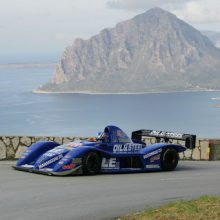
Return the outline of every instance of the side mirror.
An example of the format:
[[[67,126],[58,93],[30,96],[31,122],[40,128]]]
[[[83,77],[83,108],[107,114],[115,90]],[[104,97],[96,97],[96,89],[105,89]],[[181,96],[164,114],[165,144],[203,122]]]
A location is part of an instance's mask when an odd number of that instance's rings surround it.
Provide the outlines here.
[[[103,132],[98,132],[97,135],[98,139],[102,136]]]

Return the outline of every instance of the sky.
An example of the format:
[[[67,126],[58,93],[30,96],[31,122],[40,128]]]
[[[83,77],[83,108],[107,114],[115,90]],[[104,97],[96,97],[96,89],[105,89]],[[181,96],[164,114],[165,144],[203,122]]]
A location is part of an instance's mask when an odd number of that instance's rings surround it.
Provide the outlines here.
[[[195,27],[200,30],[207,30],[220,31],[220,0],[6,0],[0,0],[0,63],[21,62],[30,62],[55,61],[59,60],[65,48],[73,43],[74,39],[79,37],[85,39],[99,33],[103,28],[114,27],[118,22],[129,19],[138,14],[144,12],[153,7],[160,7],[173,13]]]

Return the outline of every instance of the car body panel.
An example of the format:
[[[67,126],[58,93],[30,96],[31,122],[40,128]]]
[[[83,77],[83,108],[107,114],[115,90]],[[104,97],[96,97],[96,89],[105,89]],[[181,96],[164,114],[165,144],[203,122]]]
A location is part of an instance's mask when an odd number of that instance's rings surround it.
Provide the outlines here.
[[[59,175],[61,176],[79,174],[83,174],[83,159],[86,154],[90,152],[96,152],[101,159],[101,166],[100,173],[121,173],[136,172],[157,171],[161,170],[161,155],[164,150],[168,148],[173,148],[179,153],[187,150],[184,146],[175,144],[165,143],[159,143],[148,145],[140,141],[136,142],[131,140],[121,129],[115,126],[107,126],[95,142],[93,141],[76,141],[60,145],[58,143],[49,141],[42,142],[42,141],[35,143],[27,149],[27,150],[17,162],[14,168],[19,170],[45,174],[52,175]]]

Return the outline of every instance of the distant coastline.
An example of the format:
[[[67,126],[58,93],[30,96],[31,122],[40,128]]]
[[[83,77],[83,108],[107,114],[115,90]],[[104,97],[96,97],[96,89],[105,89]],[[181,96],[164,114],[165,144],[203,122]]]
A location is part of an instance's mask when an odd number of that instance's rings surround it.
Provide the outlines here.
[[[64,91],[56,92],[48,91],[38,89],[31,91],[36,94],[77,94],[94,95],[132,95],[149,94],[155,94],[172,93],[190,92],[207,92],[220,91],[220,90],[208,89],[202,89],[188,90],[164,91],[157,91],[139,92],[114,92],[116,93],[111,92],[107,93],[108,92],[96,92],[84,90],[85,91]],[[220,101],[220,98],[219,99]]]
[[[55,68],[57,64],[56,62],[52,62],[48,63],[12,63],[4,64],[0,64],[0,69],[15,68],[21,69],[24,68],[40,68],[38,69],[45,68]]]

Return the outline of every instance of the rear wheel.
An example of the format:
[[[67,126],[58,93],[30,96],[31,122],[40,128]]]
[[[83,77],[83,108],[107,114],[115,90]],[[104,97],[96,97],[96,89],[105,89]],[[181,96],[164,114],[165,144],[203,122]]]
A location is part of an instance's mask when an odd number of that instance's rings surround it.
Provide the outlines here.
[[[167,148],[162,152],[160,160],[161,162],[161,166],[162,170],[167,171],[171,171],[175,169],[178,163],[179,157],[177,151],[173,148]]]
[[[87,175],[94,175],[99,173],[101,168],[101,159],[99,155],[95,152],[88,152],[83,158],[82,166],[83,168],[83,173]]]

